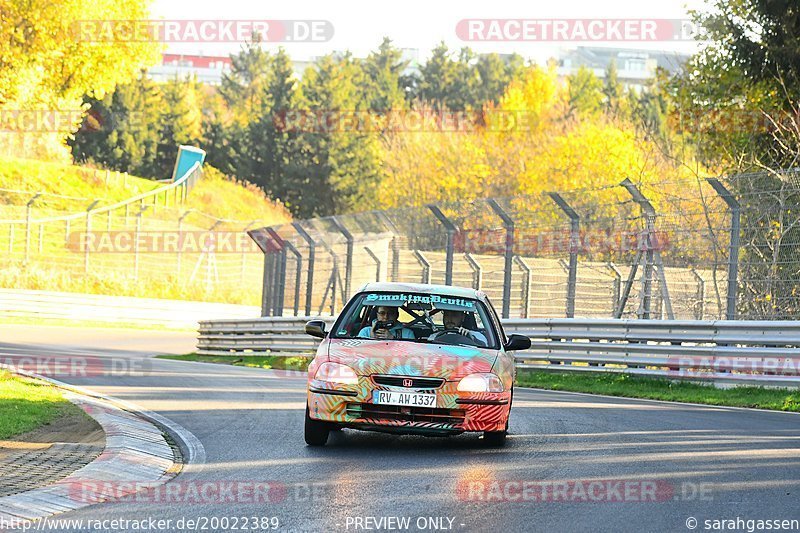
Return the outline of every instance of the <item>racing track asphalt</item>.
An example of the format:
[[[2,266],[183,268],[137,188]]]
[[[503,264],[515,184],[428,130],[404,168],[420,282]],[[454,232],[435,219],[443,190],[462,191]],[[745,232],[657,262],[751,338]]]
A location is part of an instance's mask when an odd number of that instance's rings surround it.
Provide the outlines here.
[[[279,531],[358,531],[356,517],[410,517],[413,531],[419,517],[451,517],[453,531],[689,531],[685,523],[691,516],[699,521],[698,531],[703,531],[705,519],[800,519],[800,415],[698,406],[517,389],[506,447],[487,450],[476,436],[466,435],[448,439],[389,435],[348,430],[333,435],[325,448],[309,448],[303,443],[304,379],[281,372],[148,358],[154,353],[192,351],[193,333],[182,333],[1,326],[0,358],[7,354],[88,355],[114,359],[135,368],[125,376],[59,377],[59,379],[131,402],[162,415],[191,431],[205,447],[206,464],[188,466],[172,483],[182,483],[177,503],[104,503],[56,517],[63,519],[167,519],[246,516],[279,517]],[[568,482],[570,497],[577,497],[577,481],[608,480],[651,481],[659,484],[658,502],[576,501],[479,502],[465,499],[464,482],[503,481]],[[186,487],[216,487],[233,481],[274,481],[286,487],[276,503],[199,503]],[[514,485],[485,484],[484,488],[510,487],[509,495],[519,494]],[[540,495],[542,485],[535,485],[530,494]]]

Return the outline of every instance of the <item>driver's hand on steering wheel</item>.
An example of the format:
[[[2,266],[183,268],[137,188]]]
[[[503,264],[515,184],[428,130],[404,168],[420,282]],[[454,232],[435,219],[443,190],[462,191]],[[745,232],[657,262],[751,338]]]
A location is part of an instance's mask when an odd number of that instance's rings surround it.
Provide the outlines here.
[[[472,331],[464,327],[459,327],[457,328],[449,329],[445,328],[441,332],[442,335],[449,333],[456,333],[463,336],[467,337],[472,338]]]

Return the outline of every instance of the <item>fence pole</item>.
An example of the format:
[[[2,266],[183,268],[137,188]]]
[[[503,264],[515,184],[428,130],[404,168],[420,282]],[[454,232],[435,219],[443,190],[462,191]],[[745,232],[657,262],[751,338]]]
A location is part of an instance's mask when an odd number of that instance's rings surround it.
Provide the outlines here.
[[[380,283],[381,273],[381,262],[379,258],[370,248],[365,246],[364,249],[370,257],[376,264],[376,272],[375,281]]]
[[[494,199],[489,199],[488,204],[501,219],[505,228],[506,232],[504,256],[504,276],[503,289],[502,318],[509,318],[510,311],[511,295],[512,274],[514,250],[514,236],[515,226],[514,221],[508,214]]]
[[[38,192],[26,203],[26,214],[25,247],[25,262],[27,263],[29,260],[29,255],[31,232],[31,218],[32,206],[36,199],[42,195],[42,192]]]
[[[264,262],[263,271],[261,317],[271,316],[272,293],[272,289],[274,269],[274,258],[272,253],[267,250],[264,254]]]
[[[346,241],[345,275],[344,291],[346,299],[350,296],[352,273],[354,246],[354,239],[352,234],[339,220],[335,215],[331,217],[333,223],[337,230],[345,237]]]
[[[580,245],[580,217],[558,193],[554,192],[546,193],[570,219],[570,235],[569,254],[568,277],[566,305],[566,318],[574,318],[576,291],[578,256]]]
[[[136,215],[136,222],[134,238],[134,279],[138,282],[139,258],[139,236],[141,229],[141,219],[144,212],[148,206],[141,206],[139,211]]]
[[[305,312],[306,316],[311,315],[312,302],[313,284],[316,242],[300,224],[299,222],[294,222],[292,225],[299,235],[305,240],[309,247],[308,265],[306,285]]]
[[[695,314],[695,319],[699,320],[703,320],[704,316],[705,290],[705,281],[698,273],[694,267],[690,271],[693,275],[698,284],[697,291],[697,297],[698,303],[697,308]]]
[[[452,285],[453,260],[454,252],[454,236],[458,228],[449,220],[439,208],[439,207],[433,204],[429,204],[427,207],[432,211],[434,215],[444,227],[446,231],[446,255],[445,278],[445,285]]]
[[[271,293],[272,301],[273,316],[283,316],[285,292],[285,281],[287,257],[287,248],[288,242],[281,237],[273,227],[266,228],[267,233],[275,244],[277,248],[278,255],[273,262],[274,273],[272,276],[272,289]],[[256,222],[255,220],[251,225]]]
[[[523,288],[522,297],[523,302],[522,313],[522,318],[528,318],[529,315],[532,283],[532,270],[522,257],[518,255],[514,255],[513,260],[524,273],[522,290]]]
[[[66,219],[65,222],[65,245],[66,247],[69,243],[70,223],[70,219]]]
[[[400,237],[400,233],[397,227],[383,211],[375,211],[375,212],[392,234],[391,246],[392,252],[390,280],[393,281],[398,281],[399,275],[400,249],[400,245],[399,241]]]
[[[85,220],[86,233],[85,242],[88,241],[88,236],[91,231],[91,219],[92,215],[91,212],[94,207],[101,201],[99,199],[93,201],[86,209],[86,222]],[[90,247],[86,244],[84,255],[84,272],[88,274],[89,266],[89,259]]]
[[[426,257],[424,256],[422,252],[418,250],[414,250],[413,255],[422,267],[422,279],[421,283],[426,284],[430,283],[431,272],[430,264]]]
[[[621,285],[622,276],[621,273],[613,262],[608,262],[606,265],[612,272],[614,276],[614,280],[612,286],[612,304],[611,315],[615,316],[620,299]]]
[[[473,272],[473,288],[477,290],[481,290],[482,280],[482,269],[480,265],[474,258],[470,253],[465,253],[464,256],[465,259],[471,268]]]
[[[652,287],[654,266],[658,266],[658,272],[660,284],[660,292],[667,310],[668,316],[671,320],[674,316],[669,296],[663,264],[660,254],[656,249],[658,244],[655,228],[656,211],[652,205],[639,190],[632,181],[627,178],[619,184],[626,189],[636,203],[640,205],[646,222],[645,233],[644,267],[642,278],[642,291],[639,318],[646,319],[651,318]],[[626,300],[631,287],[626,286],[624,299]],[[629,278],[629,284],[633,279]]]
[[[740,240],[740,216],[741,206],[730,191],[717,179],[708,177],[707,181],[722,198],[730,209],[731,213],[731,223],[728,266],[728,277],[726,311],[726,320],[736,320],[736,310],[738,283],[738,264]]]
[[[287,250],[294,255],[296,262],[295,282],[294,286],[293,309],[294,316],[297,316],[299,312],[299,300],[301,287],[302,265],[302,255],[288,240],[283,240],[284,244]]]
[[[43,250],[43,236],[44,224],[40,222],[39,226],[38,237],[38,254],[41,255]]]
[[[178,219],[178,239],[177,256],[176,260],[177,264],[177,273],[179,281],[182,280],[181,272],[182,260],[182,251],[183,247],[182,232],[182,227],[184,218],[188,216],[193,210],[191,209],[184,212]]]
[[[9,241],[8,252],[10,256],[13,252],[14,238],[14,224],[12,223],[13,224],[9,224]]]

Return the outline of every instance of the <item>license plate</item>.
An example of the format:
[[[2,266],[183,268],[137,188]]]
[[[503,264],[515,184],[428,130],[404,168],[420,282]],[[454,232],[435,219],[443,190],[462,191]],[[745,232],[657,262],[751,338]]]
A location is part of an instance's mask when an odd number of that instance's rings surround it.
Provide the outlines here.
[[[388,391],[373,391],[373,403],[378,404],[417,407],[436,407],[436,394],[431,394],[411,393]]]

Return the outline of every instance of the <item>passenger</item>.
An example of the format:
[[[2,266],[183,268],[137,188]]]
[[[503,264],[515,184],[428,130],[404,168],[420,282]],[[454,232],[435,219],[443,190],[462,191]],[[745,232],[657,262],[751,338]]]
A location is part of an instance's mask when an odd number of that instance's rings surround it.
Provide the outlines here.
[[[378,306],[376,313],[376,320],[372,321],[372,325],[363,327],[356,336],[360,338],[387,339],[415,339],[414,333],[408,328],[404,327],[403,323],[398,321],[399,315],[399,311],[397,307]],[[378,322],[389,323],[391,322],[395,324],[389,328],[375,328]]]
[[[434,341],[445,335],[456,333],[469,338],[471,340],[481,344],[483,346],[488,346],[487,340],[484,334],[477,331],[473,331],[462,326],[466,316],[466,312],[451,310],[443,310],[443,318],[444,330],[432,334],[427,340]]]

